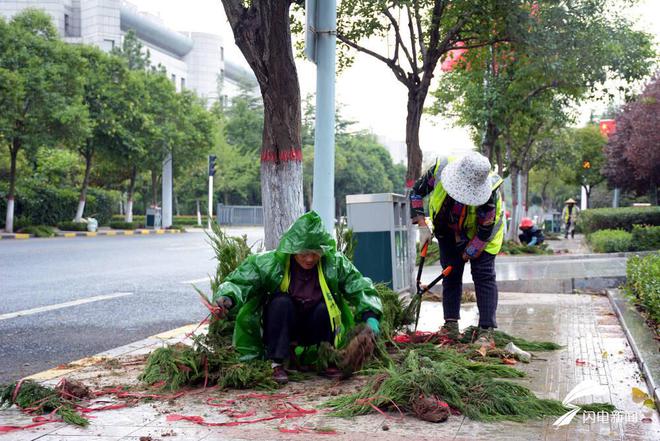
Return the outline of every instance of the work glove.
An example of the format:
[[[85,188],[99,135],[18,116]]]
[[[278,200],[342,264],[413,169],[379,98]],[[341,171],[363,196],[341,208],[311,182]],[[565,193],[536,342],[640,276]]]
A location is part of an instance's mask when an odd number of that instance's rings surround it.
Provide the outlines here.
[[[232,299],[226,296],[220,296],[216,302],[216,304],[219,309],[216,315],[220,318],[223,318],[227,316],[230,310],[233,305]]]
[[[420,246],[423,247],[426,243],[431,241],[433,237],[433,235],[428,225],[422,225],[424,226],[419,226],[420,240]]]
[[[373,317],[369,317],[366,322],[367,326],[371,329],[375,336],[378,336],[380,333],[380,328],[378,319],[377,319]]]

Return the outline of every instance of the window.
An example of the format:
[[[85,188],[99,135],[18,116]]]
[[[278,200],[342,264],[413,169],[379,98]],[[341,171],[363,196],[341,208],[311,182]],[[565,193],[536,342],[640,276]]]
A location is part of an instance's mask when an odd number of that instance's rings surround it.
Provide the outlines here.
[[[181,90],[185,89],[186,82],[185,78],[182,77],[181,80],[180,84],[181,86]]]
[[[176,85],[176,76],[175,74],[171,74],[171,80],[174,85]]]
[[[113,48],[114,49],[115,44],[114,40],[108,39],[104,39],[102,43],[101,49],[106,52],[110,52]]]
[[[220,49],[221,61],[224,61],[224,47],[221,46]]]
[[[68,14],[65,14],[64,17],[64,26],[65,36],[71,35],[70,34],[70,18]]]

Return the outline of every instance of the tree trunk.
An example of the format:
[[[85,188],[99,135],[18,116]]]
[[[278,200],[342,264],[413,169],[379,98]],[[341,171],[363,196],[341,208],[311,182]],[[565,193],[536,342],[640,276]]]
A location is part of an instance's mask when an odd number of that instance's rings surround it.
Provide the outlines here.
[[[7,197],[6,219],[5,224],[5,231],[8,233],[13,233],[14,215],[14,208],[15,192],[16,178],[17,156],[21,146],[21,142],[19,138],[14,138],[10,150],[10,164],[9,187],[9,191]]]
[[[82,184],[79,202],[74,222],[81,222],[86,202],[86,198],[88,187],[90,174],[91,170],[92,158],[93,154],[91,150],[87,149],[83,154],[85,161],[85,167],[84,178]]]
[[[496,149],[495,145],[499,134],[497,127],[490,118],[489,118],[486,124],[485,132],[483,138],[481,148],[482,154],[487,157],[492,164],[494,161],[496,153]]]
[[[509,230],[506,237],[510,240],[517,241],[518,239],[517,235],[518,223],[519,212],[518,197],[518,176],[519,172],[518,168],[514,166],[510,166],[511,191],[512,195],[510,207],[511,217],[509,225]]]
[[[276,248],[282,235],[303,212],[301,116],[300,90],[292,48],[289,16],[290,0],[254,1],[248,9],[238,0],[221,0],[229,21],[237,44],[253,71],[259,84],[264,105],[264,124],[261,154],[261,186],[265,233],[265,249],[270,250]]]
[[[422,162],[423,158],[421,148],[419,142],[419,133],[423,111],[424,100],[428,89],[422,90],[421,86],[416,88],[409,88],[408,94],[406,124],[406,135],[407,157],[408,161],[406,175],[406,187],[411,189],[416,180],[421,176],[422,170]]]
[[[522,216],[527,217],[529,208],[529,188],[528,184],[529,172],[528,170],[521,170],[520,174],[521,176],[521,187],[522,201]]]
[[[156,171],[152,170],[151,173],[151,190],[152,194],[151,201],[151,206],[155,208],[158,204],[158,175]]]
[[[497,165],[498,175],[500,176],[504,176],[504,165],[501,146],[496,146],[496,151]]]
[[[658,198],[657,185],[655,181],[655,177],[654,176],[651,180],[649,190],[649,201],[651,205],[656,206],[658,205]]]
[[[137,168],[133,165],[131,172],[129,183],[129,186],[127,190],[127,200],[125,218],[125,222],[133,222],[133,203],[134,191],[137,174]]]
[[[197,221],[197,225],[201,227],[202,225],[202,220],[200,207],[200,203],[199,199],[196,199],[196,207]]]

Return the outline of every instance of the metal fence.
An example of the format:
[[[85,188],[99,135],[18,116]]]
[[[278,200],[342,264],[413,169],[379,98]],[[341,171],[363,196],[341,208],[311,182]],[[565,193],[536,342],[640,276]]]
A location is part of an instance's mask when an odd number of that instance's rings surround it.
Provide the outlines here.
[[[260,226],[264,224],[263,219],[263,206],[231,206],[220,204],[217,205],[217,220],[220,225],[253,225]]]

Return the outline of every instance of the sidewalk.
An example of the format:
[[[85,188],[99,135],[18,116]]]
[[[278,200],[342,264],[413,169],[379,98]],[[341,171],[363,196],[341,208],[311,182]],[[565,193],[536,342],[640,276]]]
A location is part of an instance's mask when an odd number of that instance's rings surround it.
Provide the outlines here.
[[[586,402],[609,401],[621,411],[616,421],[606,415],[590,421],[579,415],[567,426],[556,429],[552,426],[555,418],[523,423],[504,422],[488,423],[472,421],[462,416],[451,416],[446,423],[428,423],[406,416],[373,414],[347,419],[333,418],[317,406],[333,396],[352,390],[364,380],[356,378],[340,383],[322,379],[290,384],[277,392],[287,395],[280,399],[317,412],[298,419],[266,421],[232,427],[204,427],[189,421],[167,422],[167,416],[173,413],[201,417],[210,422],[238,421],[206,403],[208,399],[235,399],[238,406],[256,410],[256,415],[247,420],[261,417],[269,400],[245,398],[245,391],[225,391],[209,390],[187,394],[177,400],[144,402],[129,408],[91,413],[91,425],[85,429],[54,423],[6,435],[0,439],[53,441],[112,440],[150,441],[172,439],[195,441],[317,439],[374,441],[405,440],[570,440],[583,439],[660,440],[660,421],[656,412],[632,401],[632,387],[646,388],[633,354],[606,296],[551,294],[537,296],[521,293],[501,293],[498,317],[500,330],[534,340],[550,340],[566,346],[562,350],[542,353],[529,365],[516,365],[529,375],[520,381],[541,397],[561,399],[581,380],[591,379],[603,386],[603,395],[584,398]],[[63,376],[82,381],[94,389],[110,386],[136,384],[146,353],[166,343],[179,343],[194,326],[176,330],[100,354],[77,364],[62,367],[34,376],[53,385]],[[441,323],[441,303],[423,302],[420,330],[435,330]],[[0,411],[0,425],[26,425],[32,420],[14,409]],[[298,426],[334,429],[337,435],[280,433],[278,427],[294,429]],[[461,328],[476,323],[476,304],[465,304],[462,310]]]

